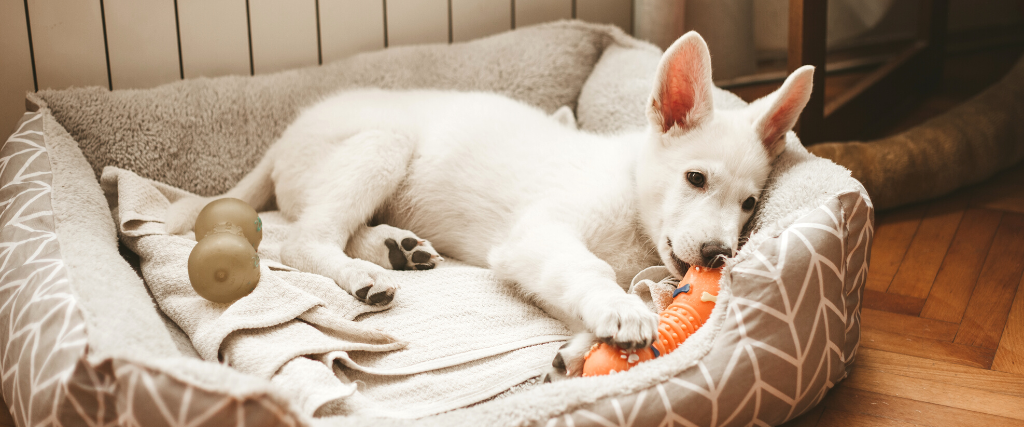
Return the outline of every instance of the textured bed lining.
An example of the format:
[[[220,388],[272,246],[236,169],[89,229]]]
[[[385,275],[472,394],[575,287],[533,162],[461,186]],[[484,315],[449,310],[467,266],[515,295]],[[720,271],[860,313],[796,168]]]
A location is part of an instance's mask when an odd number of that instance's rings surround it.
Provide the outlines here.
[[[47,113],[43,118],[45,139],[50,156],[53,186],[52,203],[57,234],[72,289],[78,296],[81,309],[85,310],[91,357],[95,360],[119,356],[138,359],[159,358],[169,356],[194,356],[181,351],[172,338],[168,326],[160,318],[142,280],[118,253],[117,235],[108,205],[89,165],[78,150],[77,144],[60,124],[56,123]]]

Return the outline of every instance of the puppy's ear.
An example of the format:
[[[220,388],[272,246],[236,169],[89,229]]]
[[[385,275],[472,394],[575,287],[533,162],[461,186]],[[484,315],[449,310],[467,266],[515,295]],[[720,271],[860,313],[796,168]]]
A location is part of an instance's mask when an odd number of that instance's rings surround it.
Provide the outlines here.
[[[664,133],[674,129],[681,134],[712,118],[713,114],[711,62],[706,42],[695,32],[691,31],[681,37],[667,49],[660,62],[655,78],[655,83],[646,113],[652,126]]]
[[[761,101],[769,105],[767,109],[754,123],[755,131],[772,158],[778,156],[785,149],[785,134],[792,129],[809,99],[812,91],[812,80],[815,67],[807,65],[799,68],[790,75],[779,89],[767,96]]]

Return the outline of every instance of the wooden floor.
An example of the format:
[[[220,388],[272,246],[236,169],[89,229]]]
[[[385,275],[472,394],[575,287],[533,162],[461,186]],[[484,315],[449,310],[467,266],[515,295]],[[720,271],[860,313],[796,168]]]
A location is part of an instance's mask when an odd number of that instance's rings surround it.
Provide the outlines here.
[[[879,213],[876,217],[876,231],[862,313],[862,341],[852,374],[829,393],[819,406],[786,426],[895,426],[910,425],[947,426],[1024,426],[1024,266],[1024,163],[985,182],[934,201]]]
[[[1024,162],[980,184],[931,201],[876,214],[876,232],[862,312],[862,339],[853,371],[814,410],[784,425],[791,427],[830,426],[1024,426],[1024,266]],[[898,132],[957,105],[1000,78],[1020,56],[1023,46],[1017,45],[952,56],[947,60],[943,88],[908,114],[878,130],[880,135]],[[828,93],[846,81],[830,78]]]
[[[877,214],[875,239],[862,315],[862,341],[852,374],[828,394],[823,402],[806,414],[786,424],[790,427],[831,426],[1024,426],[1024,212],[1024,163],[979,184],[939,199]],[[881,125],[878,135],[900,131],[955,106],[1002,77],[1024,50],[1020,44],[949,57],[941,91],[893,122]],[[825,92],[829,96],[858,81],[855,74],[829,76]],[[771,84],[733,90],[749,101],[774,89]],[[0,427],[15,425],[0,401]]]

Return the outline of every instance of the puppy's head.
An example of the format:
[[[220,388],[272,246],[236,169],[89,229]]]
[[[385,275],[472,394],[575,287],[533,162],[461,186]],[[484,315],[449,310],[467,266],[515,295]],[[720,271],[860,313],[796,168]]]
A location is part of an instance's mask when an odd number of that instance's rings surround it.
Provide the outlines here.
[[[679,278],[690,265],[715,266],[736,252],[741,229],[750,217],[766,182],[772,160],[785,149],[785,136],[795,124],[811,93],[813,67],[805,66],[794,72],[777,91],[741,109],[716,110],[713,103],[710,55],[703,39],[696,32],[690,32],[676,41],[662,57],[655,79],[655,85],[647,107],[649,126],[648,139],[638,159],[637,176],[641,217],[646,230],[655,242],[661,259]]]

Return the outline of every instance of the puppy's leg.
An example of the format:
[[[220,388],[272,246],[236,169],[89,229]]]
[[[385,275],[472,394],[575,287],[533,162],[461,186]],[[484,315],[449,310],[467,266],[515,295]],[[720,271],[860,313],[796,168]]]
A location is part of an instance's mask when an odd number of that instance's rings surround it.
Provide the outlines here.
[[[231,189],[226,193],[220,196],[208,197],[185,197],[172,204],[165,213],[164,221],[167,231],[172,234],[180,234],[192,229],[197,218],[202,209],[210,202],[222,197],[239,198],[258,211],[262,210],[273,196],[274,186],[270,176],[273,169],[272,149],[266,154],[259,164]]]
[[[414,142],[403,135],[386,131],[364,131],[332,146],[332,152],[327,152],[308,182],[304,209],[293,226],[292,237],[282,248],[282,260],[287,264],[301,270],[329,277],[353,295],[370,304],[388,304],[393,298],[398,286],[385,277],[383,268],[368,261],[350,258],[343,252],[354,232],[367,223],[376,210],[397,188],[404,179],[415,147]]]
[[[550,314],[566,323],[579,332],[591,332],[599,339],[631,350],[648,346],[657,338],[658,317],[636,296],[628,294],[617,284],[613,268],[589,250],[572,227],[540,215],[526,214],[513,229],[508,241],[491,252],[489,259],[491,266],[500,277],[514,280]],[[578,374],[576,367],[583,355],[575,347],[572,354],[562,354],[563,362],[573,375]],[[569,355],[575,360],[563,360]]]
[[[399,270],[427,270],[432,269],[440,262],[444,260],[436,251],[428,241],[421,239],[410,231],[384,224],[374,226],[361,226],[352,236],[348,242],[345,253],[354,258],[358,258],[369,261],[386,269]]]

